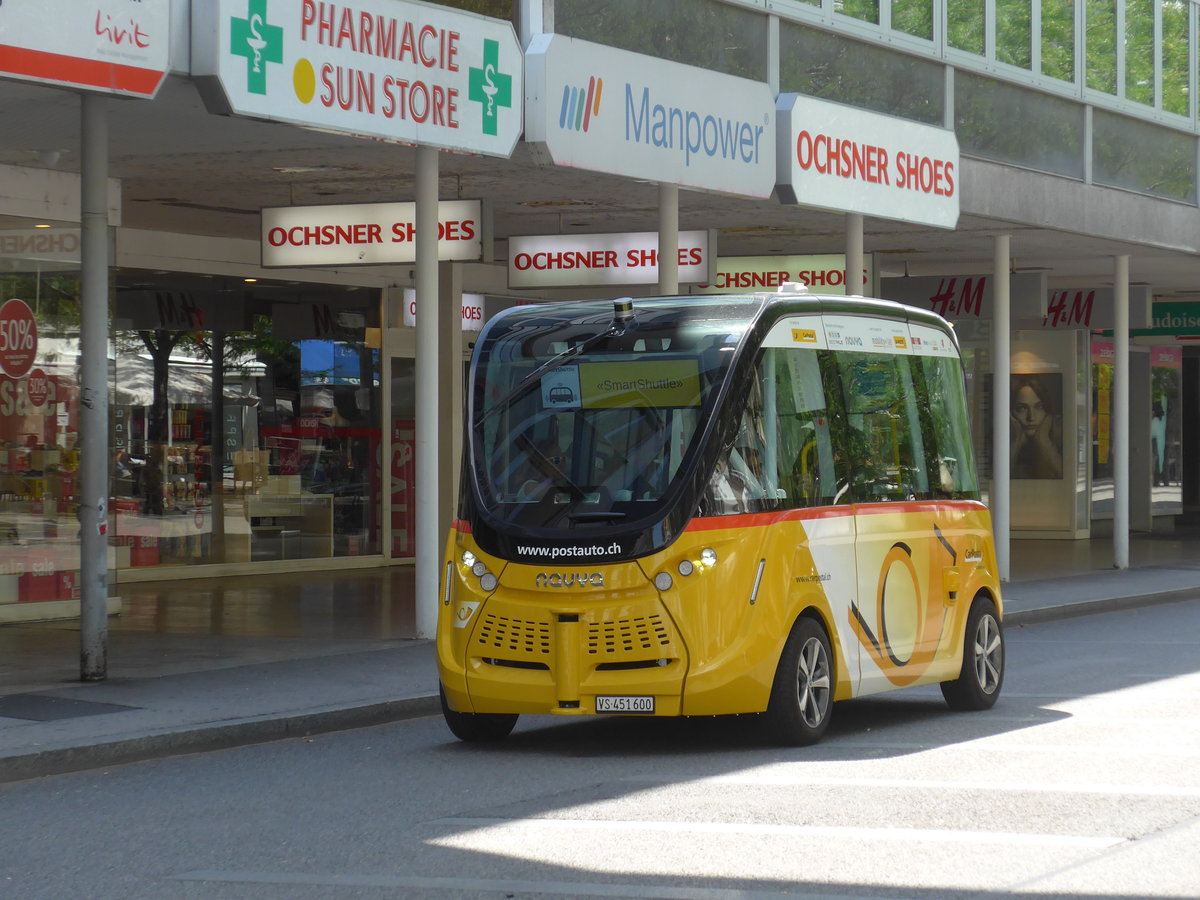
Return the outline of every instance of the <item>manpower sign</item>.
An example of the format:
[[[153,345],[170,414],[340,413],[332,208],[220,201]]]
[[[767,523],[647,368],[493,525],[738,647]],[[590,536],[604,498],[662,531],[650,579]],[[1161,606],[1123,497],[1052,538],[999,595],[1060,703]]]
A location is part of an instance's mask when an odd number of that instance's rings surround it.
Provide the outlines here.
[[[775,171],[774,102],[766,84],[557,35],[540,35],[532,41],[526,55],[526,140],[542,162],[689,187],[766,198],[773,193]]]
[[[192,73],[210,111],[283,122],[392,141],[502,157],[509,157],[521,132],[522,56],[511,23],[412,0],[358,0],[352,4],[315,0],[206,0],[192,3]]]
[[[781,94],[778,99],[778,192],[782,202],[947,228],[955,227],[959,213],[959,150],[954,132],[795,94]]]

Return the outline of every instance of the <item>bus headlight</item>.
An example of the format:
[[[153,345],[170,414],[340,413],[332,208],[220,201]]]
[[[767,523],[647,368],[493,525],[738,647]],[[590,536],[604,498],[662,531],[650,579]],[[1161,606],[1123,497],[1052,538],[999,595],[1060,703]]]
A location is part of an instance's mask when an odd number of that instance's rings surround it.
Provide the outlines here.
[[[486,564],[481,561],[476,561],[471,568],[472,573],[477,577],[481,577],[488,572]]]
[[[694,570],[694,566],[691,560],[683,559],[685,560],[680,561],[677,568],[678,572],[681,576],[686,577],[692,574]]]
[[[663,571],[658,573],[654,579],[655,587],[660,591],[669,591],[673,585],[673,580],[671,576],[668,572]]]
[[[486,592],[490,592],[496,589],[498,583],[498,579],[494,574],[485,571],[479,579],[480,588]]]
[[[476,556],[469,550],[467,550],[462,553],[461,560],[464,566],[469,569],[473,569],[476,562]]]
[[[701,551],[701,564],[706,568],[714,566],[717,562],[717,556],[716,551],[711,548],[706,548]]]

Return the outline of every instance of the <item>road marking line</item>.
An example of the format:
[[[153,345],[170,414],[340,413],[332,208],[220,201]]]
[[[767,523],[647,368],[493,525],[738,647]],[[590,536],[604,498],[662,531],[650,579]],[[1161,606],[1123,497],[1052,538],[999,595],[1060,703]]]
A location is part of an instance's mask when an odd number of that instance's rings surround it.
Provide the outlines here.
[[[1117,785],[1093,783],[987,782],[959,782],[945,780],[797,777],[766,773],[762,775],[739,774],[704,778],[691,783],[742,785],[856,787],[914,789],[959,790],[1096,795],[1135,796],[1192,798],[1200,797],[1200,788],[1170,785]],[[622,779],[626,783],[637,783],[637,779]],[[645,783],[663,784],[657,781]]]
[[[437,827],[468,828],[547,827],[553,829],[608,830],[705,834],[742,834],[746,835],[827,838],[889,841],[973,844],[996,844],[1010,846],[1051,846],[1067,848],[1104,849],[1124,843],[1125,837],[1106,836],[1059,835],[1042,833],[978,832],[944,829],[898,828],[876,828],[845,826],[813,826],[754,823],[722,823],[675,821],[607,820],[585,820],[550,818],[445,818],[426,823]]]
[[[495,878],[484,879],[390,875],[347,875],[292,872],[212,871],[202,870],[172,875],[172,880],[227,883],[404,889],[408,890],[470,892],[488,895],[547,894],[560,897],[636,898],[640,900],[779,900],[783,898],[802,898],[806,900],[845,900],[846,894],[818,894],[805,891],[797,893],[774,890],[721,889],[641,883],[618,883],[504,880]],[[891,900],[880,895],[876,900]]]

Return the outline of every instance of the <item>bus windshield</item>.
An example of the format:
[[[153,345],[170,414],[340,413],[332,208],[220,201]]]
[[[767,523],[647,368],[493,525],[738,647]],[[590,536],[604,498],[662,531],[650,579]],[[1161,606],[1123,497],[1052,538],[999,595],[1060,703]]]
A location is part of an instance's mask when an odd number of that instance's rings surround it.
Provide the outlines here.
[[[687,460],[754,310],[715,299],[690,298],[686,303],[656,304],[651,312],[634,305],[634,320],[615,325],[611,303],[578,303],[569,314],[522,309],[498,319],[484,336],[476,358],[472,398],[473,454],[479,499],[494,517],[519,526],[565,528],[627,524],[660,513],[661,501]]]

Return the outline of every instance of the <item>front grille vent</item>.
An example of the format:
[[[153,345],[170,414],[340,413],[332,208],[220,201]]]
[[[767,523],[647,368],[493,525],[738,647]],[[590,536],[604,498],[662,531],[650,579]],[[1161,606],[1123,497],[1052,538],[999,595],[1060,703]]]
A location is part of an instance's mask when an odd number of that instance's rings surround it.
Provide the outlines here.
[[[591,655],[615,655],[670,646],[670,640],[667,628],[659,615],[648,615],[608,622],[589,623],[587,634],[587,652]]]
[[[500,615],[487,614],[478,627],[477,642],[480,646],[514,653],[523,653],[527,655],[549,655],[551,642],[549,622],[524,620]]]

